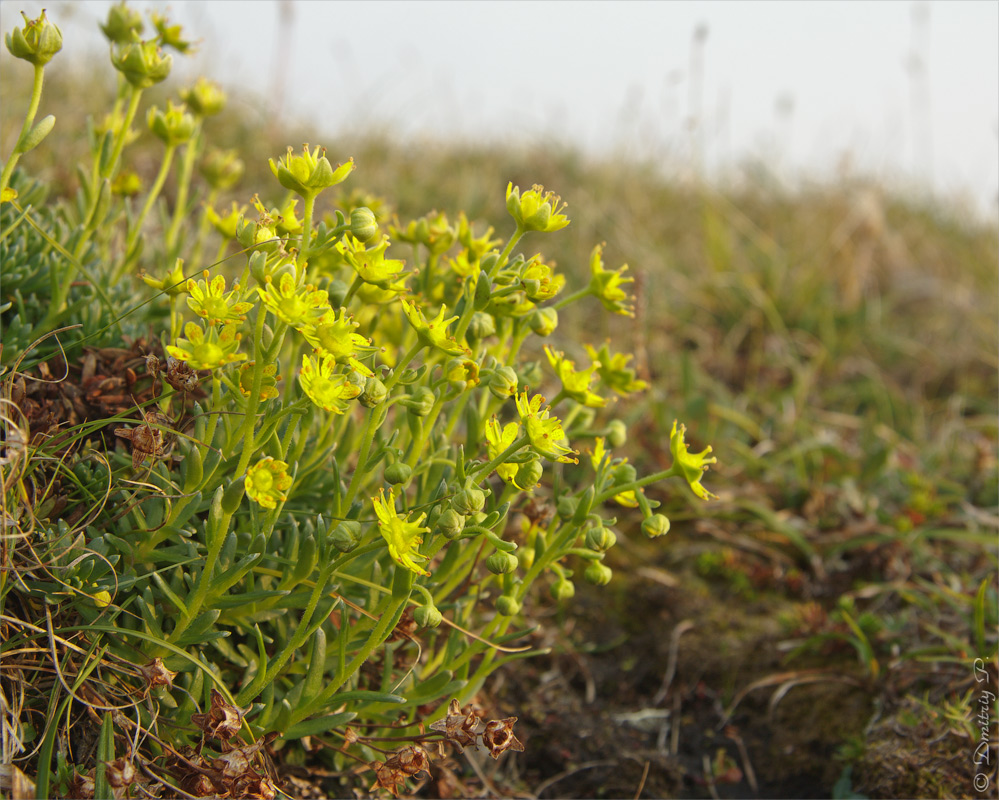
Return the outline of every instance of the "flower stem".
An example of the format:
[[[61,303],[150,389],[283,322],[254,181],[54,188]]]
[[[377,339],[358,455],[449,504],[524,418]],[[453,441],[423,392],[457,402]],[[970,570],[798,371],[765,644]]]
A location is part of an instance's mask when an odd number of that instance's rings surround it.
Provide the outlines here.
[[[21,131],[13,151],[8,159],[0,176],[0,191],[7,188],[14,169],[22,153],[20,149],[24,140],[30,131],[39,106],[43,87],[44,65],[35,65],[32,93],[29,105]]]

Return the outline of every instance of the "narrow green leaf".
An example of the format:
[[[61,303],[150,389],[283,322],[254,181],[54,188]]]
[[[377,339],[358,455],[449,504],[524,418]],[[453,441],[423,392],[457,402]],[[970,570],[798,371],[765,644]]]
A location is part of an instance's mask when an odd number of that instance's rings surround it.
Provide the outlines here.
[[[294,724],[282,733],[284,738],[290,740],[301,738],[305,736],[321,734],[344,725],[356,717],[354,712],[343,712],[342,713],[313,718]]]
[[[115,760],[114,745],[114,733],[111,712],[109,711],[104,714],[97,750],[94,784],[94,798],[111,798],[112,794],[106,775],[107,764]]]

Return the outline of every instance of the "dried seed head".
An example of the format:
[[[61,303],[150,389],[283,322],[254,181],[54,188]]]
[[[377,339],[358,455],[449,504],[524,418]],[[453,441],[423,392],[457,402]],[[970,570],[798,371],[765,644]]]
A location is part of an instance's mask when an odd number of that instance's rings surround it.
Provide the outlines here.
[[[130,761],[123,758],[119,758],[114,761],[107,764],[106,769],[106,777],[108,782],[111,787],[117,789],[126,787],[132,784],[136,778],[136,769]]]
[[[224,698],[219,691],[213,688],[211,696],[211,705],[208,714],[192,714],[191,721],[196,725],[208,736],[223,740],[228,740],[234,737],[239,731],[242,725],[242,719],[246,711],[226,702]]]
[[[513,733],[513,724],[517,721],[517,717],[512,717],[502,720],[492,720],[487,722],[482,736],[484,744],[489,748],[491,756],[495,759],[503,752],[507,750],[524,751],[524,746]]]
[[[172,687],[172,682],[177,673],[171,671],[166,668],[162,659],[157,657],[147,664],[138,668],[147,682],[147,689],[160,686]]]

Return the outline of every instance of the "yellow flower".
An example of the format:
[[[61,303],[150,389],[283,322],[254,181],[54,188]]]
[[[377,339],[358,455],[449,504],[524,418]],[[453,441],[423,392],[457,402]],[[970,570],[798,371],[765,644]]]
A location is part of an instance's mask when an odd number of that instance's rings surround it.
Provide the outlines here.
[[[516,422],[511,422],[502,427],[496,417],[492,417],[486,424],[485,433],[487,444],[488,458],[492,460],[501,454],[515,442],[520,432],[520,425]],[[519,489],[523,488],[516,484],[515,478],[520,468],[520,464],[501,464],[496,467],[496,472],[505,482],[513,485]]]
[[[233,324],[227,324],[223,326],[221,333],[214,327],[209,327],[207,334],[199,325],[189,321],[185,326],[184,331],[186,338],[178,338],[175,346],[166,346],[168,354],[179,360],[187,362],[194,370],[213,370],[235,361],[246,360],[246,354],[236,352],[240,338]]]
[[[288,464],[270,457],[266,457],[247,470],[245,480],[245,492],[254,501],[265,508],[271,509],[275,508],[278,502],[283,502],[287,500],[286,491],[292,486],[292,478],[287,472]]]
[[[277,397],[279,393],[276,387],[276,380],[277,364],[264,365],[259,395],[261,402]],[[240,367],[239,376],[239,388],[244,397],[249,397],[252,391],[254,362],[248,362]]]
[[[312,321],[302,328],[301,332],[305,339],[314,347],[333,356],[338,364],[345,364],[366,377],[375,375],[371,369],[357,359],[358,352],[369,353],[375,352],[377,348],[371,347],[369,340],[353,331],[360,326],[346,312],[342,307],[338,313],[329,308],[319,320]]]
[[[608,401],[590,390],[589,386],[599,365],[595,363],[588,369],[584,371],[576,371],[574,362],[566,359],[563,353],[554,351],[550,346],[545,345],[545,351],[549,361],[561,381],[564,394],[584,406],[597,408],[606,406]]]
[[[386,499],[384,488],[379,490],[379,495],[371,498],[382,537],[386,540],[391,557],[400,565],[417,574],[427,576],[431,574],[415,562],[426,561],[428,557],[419,553],[418,549],[423,541],[422,534],[430,532],[430,527],[422,527],[426,514],[420,514],[413,523],[395,511],[394,489],[390,489]]]
[[[337,414],[344,414],[348,408],[348,401],[356,397],[361,393],[362,387],[349,382],[347,375],[333,373],[337,363],[332,355],[325,355],[315,360],[309,356],[303,356],[303,363],[299,378],[299,382],[309,398],[316,406]]]
[[[405,285],[399,280],[406,276],[403,272],[405,261],[385,258],[385,253],[390,243],[388,236],[383,236],[379,246],[365,249],[363,244],[351,236],[344,240],[345,244],[344,256],[359,277],[366,283],[372,284],[382,289],[397,293],[405,292]]]
[[[542,456],[552,461],[578,463],[578,459],[572,457],[578,452],[562,445],[566,438],[561,422],[557,417],[550,417],[550,408],[540,409],[544,399],[541,395],[535,395],[529,399],[526,390],[516,397],[516,405],[526,432],[534,449]]]
[[[604,447],[604,437],[597,437],[591,457],[591,462],[593,466],[594,470],[598,470],[605,457],[609,458],[610,454]],[[638,507],[639,503],[634,489],[629,491],[617,494],[612,499],[621,505],[630,508]],[[617,463],[624,464],[628,464],[628,458],[616,459]]]
[[[592,250],[590,263],[591,273],[589,292],[599,299],[606,309],[616,314],[628,316],[634,316],[634,307],[630,301],[634,299],[624,291],[623,286],[634,281],[634,278],[624,278],[623,273],[629,268],[625,264],[617,270],[608,270],[604,269],[602,258],[602,245],[598,245]]]
[[[280,277],[276,288],[270,275],[266,279],[267,289],[258,288],[257,291],[266,308],[280,320],[300,330],[323,316],[329,307],[327,291],[310,286],[296,286],[295,278],[289,272],[283,272]]]
[[[208,279],[209,272],[205,270],[203,274],[205,279],[197,282],[190,278],[187,283],[188,297],[187,302],[192,311],[202,317],[211,325],[232,322],[242,322],[245,318],[245,314],[253,307],[253,303],[236,301],[235,296],[240,288],[237,282],[229,293],[225,293],[225,277],[218,274],[209,284]]]
[[[536,255],[526,265],[521,275],[521,285],[524,289],[527,297],[533,302],[538,303],[548,300],[557,295],[565,286],[566,280],[564,275],[556,274],[551,267],[540,260],[540,255]]]
[[[519,187],[514,187],[512,183],[508,183],[506,198],[507,209],[516,222],[519,229],[525,231],[554,232],[569,225],[569,220],[562,212],[566,206],[559,196],[550,191],[546,192],[543,186],[536,185],[521,195]]]
[[[591,359],[598,364],[597,371],[606,387],[622,395],[643,391],[648,388],[648,383],[643,380],[637,379],[635,371],[626,366],[633,356],[620,353],[611,354],[606,343],[599,352],[589,345],[583,345]]]
[[[436,317],[428,322],[422,311],[418,308],[414,302],[403,298],[402,302],[403,310],[410,323],[416,331],[421,342],[428,346],[435,347],[451,355],[468,355],[469,351],[452,337],[447,335],[447,326],[459,319],[457,315],[445,320],[446,306],[442,305]]]
[[[717,499],[717,497],[702,486],[700,482],[709,464],[716,463],[716,457],[706,457],[713,449],[709,446],[699,454],[689,454],[688,447],[684,440],[685,426],[679,425],[675,419],[670,436],[670,447],[674,460],[671,470],[674,474],[684,477],[696,495],[702,499]]]

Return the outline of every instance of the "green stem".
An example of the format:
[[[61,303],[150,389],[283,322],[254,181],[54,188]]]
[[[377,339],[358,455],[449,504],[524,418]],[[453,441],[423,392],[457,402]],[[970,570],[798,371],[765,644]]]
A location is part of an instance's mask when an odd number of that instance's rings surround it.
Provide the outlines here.
[[[585,288],[577,291],[572,294],[565,297],[551,307],[557,311],[591,294],[590,287]]]
[[[513,235],[510,239],[491,270],[488,276],[491,280],[494,278],[506,263],[511,252],[526,232],[518,226]]]
[[[177,149],[177,145],[167,145],[160,169],[149,191],[141,212],[134,222],[132,229],[126,241],[125,254],[121,262],[113,274],[113,281],[119,281],[127,269],[131,258],[133,249],[141,233],[144,222],[162,189],[172,164],[173,157]]]
[[[200,149],[202,126],[202,120],[198,117],[195,130],[186,147],[183,160],[178,178],[178,188],[173,217],[165,237],[166,250],[169,257],[176,257],[175,248],[180,228],[181,222],[187,219],[187,210],[188,198],[195,162]]]
[[[0,180],[0,191],[7,188],[14,169],[22,153],[20,149],[24,140],[27,136],[31,129],[39,106],[43,87],[44,65],[35,65],[32,93],[27,113],[19,136],[12,153],[4,167]]]
[[[327,705],[339,690],[370,657],[374,650],[386,640],[394,628],[408,603],[413,583],[414,574],[407,569],[397,568],[394,577],[392,594],[386,598],[378,622],[362,647],[345,667],[317,697],[294,715],[293,722],[306,717],[316,709]]]
[[[470,478],[480,475],[488,476],[496,467],[504,463],[512,455],[524,446],[530,442],[529,437],[525,434],[520,437],[507,448],[493,459],[485,464],[480,466],[469,474]]]
[[[311,243],[312,224],[316,195],[304,196],[304,210],[303,227],[298,256],[296,260],[296,265],[299,278],[304,270],[308,259]]]

